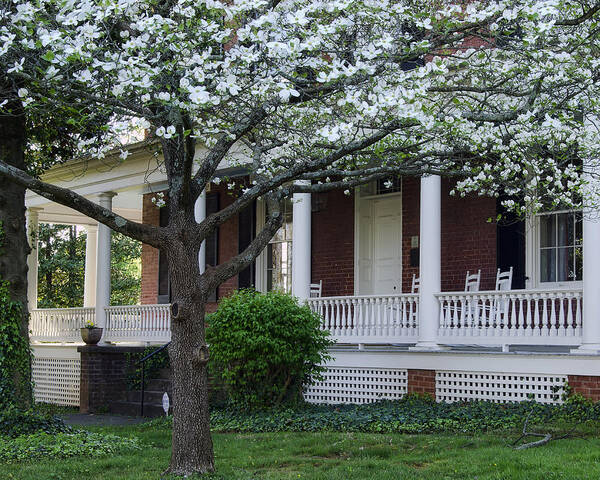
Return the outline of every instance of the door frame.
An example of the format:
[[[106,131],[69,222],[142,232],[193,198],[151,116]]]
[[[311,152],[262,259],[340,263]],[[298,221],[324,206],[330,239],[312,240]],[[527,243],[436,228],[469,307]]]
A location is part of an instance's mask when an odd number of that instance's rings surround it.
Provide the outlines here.
[[[402,200],[403,189],[401,183],[401,188],[399,192],[360,196],[360,187],[355,188],[354,201],[354,296],[362,295],[359,291],[360,281],[359,254],[360,250],[360,231],[359,227],[360,211],[360,202],[385,199],[395,197],[399,197],[400,217],[400,237],[402,243],[403,235],[403,223]],[[401,258],[400,267],[400,276],[402,279],[402,268],[403,258]],[[399,293],[402,293],[402,283],[401,284]],[[379,293],[375,292],[376,296]]]

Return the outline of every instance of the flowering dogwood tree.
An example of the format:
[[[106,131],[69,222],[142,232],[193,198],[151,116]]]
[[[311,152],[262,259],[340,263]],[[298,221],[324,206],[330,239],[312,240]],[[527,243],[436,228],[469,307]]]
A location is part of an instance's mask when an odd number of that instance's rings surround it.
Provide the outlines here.
[[[131,128],[148,130],[164,164],[168,180],[169,225],[160,227],[131,222],[70,191],[45,183],[1,158],[0,174],[12,182],[91,217],[120,232],[167,252],[174,305],[170,351],[175,396],[171,472],[181,474],[214,470],[208,413],[204,317],[206,300],[216,287],[250,265],[282,224],[281,203],[295,192],[320,192],[335,189],[348,190],[368,182],[400,175],[448,174],[457,178],[455,194],[474,192],[505,198],[505,206],[520,213],[558,206],[579,207],[592,196],[583,194],[598,157],[599,4],[568,0],[494,0],[451,5],[427,1],[316,0],[78,0],[18,0],[2,3],[0,60],[5,81],[18,86],[0,112],[9,116],[16,106],[26,112],[64,101],[74,110],[95,105],[112,114],[102,139],[80,140],[81,151],[99,157],[116,148],[126,160],[128,147],[118,141]],[[221,224],[261,197],[270,205],[266,224],[243,252],[201,274],[197,259],[201,243]],[[251,183],[240,190],[232,203],[197,224],[194,215],[194,203],[224,165],[246,167]]]

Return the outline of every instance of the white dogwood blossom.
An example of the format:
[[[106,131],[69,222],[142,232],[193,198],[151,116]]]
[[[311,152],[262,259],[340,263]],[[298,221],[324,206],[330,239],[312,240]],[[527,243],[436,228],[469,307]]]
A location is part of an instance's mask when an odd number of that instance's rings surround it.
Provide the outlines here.
[[[324,1],[292,0],[270,3],[264,0],[220,1],[177,0],[170,9],[148,0],[17,1],[2,4],[0,15],[0,61],[15,81],[22,104],[33,112],[67,93],[74,102],[103,105],[114,119],[100,142],[80,144],[89,152],[102,156],[122,140],[124,123],[153,132],[163,141],[174,140],[178,128],[210,151],[228,138],[238,146],[224,152],[222,161],[244,165],[262,178],[272,178],[301,164],[315,181],[331,177],[350,182],[379,167],[381,174],[434,172],[457,175],[455,193],[476,192],[506,198],[505,205],[515,210],[581,206],[585,167],[594,171],[599,152],[598,114],[599,22],[593,6],[570,0],[499,0],[438,7],[430,2],[351,0]],[[352,148],[344,153],[344,146],[363,141],[368,148]]]

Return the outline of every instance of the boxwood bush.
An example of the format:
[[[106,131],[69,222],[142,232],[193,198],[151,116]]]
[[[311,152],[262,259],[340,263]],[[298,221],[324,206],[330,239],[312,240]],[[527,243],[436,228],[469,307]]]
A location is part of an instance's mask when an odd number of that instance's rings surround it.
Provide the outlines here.
[[[328,359],[327,349],[332,343],[328,337],[328,333],[320,330],[320,317],[311,311],[309,307],[299,304],[296,298],[280,292],[259,293],[253,290],[241,290],[222,300],[216,313],[207,316],[207,340],[210,346],[210,370],[212,375],[221,379],[232,403],[252,408],[277,405],[300,400],[303,385],[312,378],[320,379],[324,369],[320,365]]]

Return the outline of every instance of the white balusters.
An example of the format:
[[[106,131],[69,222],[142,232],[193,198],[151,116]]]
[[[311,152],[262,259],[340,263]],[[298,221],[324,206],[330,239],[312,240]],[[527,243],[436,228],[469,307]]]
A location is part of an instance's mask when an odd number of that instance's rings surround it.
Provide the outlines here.
[[[582,319],[582,292],[579,288],[547,291],[521,290],[499,292],[495,291],[442,293],[437,295],[440,306],[439,334],[441,344],[444,337],[451,337],[445,343],[484,344],[499,344],[503,342],[527,344],[577,344],[581,341]],[[501,341],[499,337],[511,337]]]
[[[93,307],[90,308],[39,309],[32,310],[30,319],[29,328],[31,332],[30,337],[30,341],[77,342],[81,341],[80,330],[89,321],[94,322],[95,318],[95,311]]]
[[[165,342],[170,340],[170,304],[160,304],[158,305],[116,306],[107,307],[105,310],[107,315],[107,323],[105,337],[105,341],[120,342],[126,341],[157,342],[155,343]]]
[[[418,294],[402,294],[398,295],[374,296],[332,297],[311,298],[306,301],[312,310],[320,314],[322,318],[322,329],[329,331],[332,337],[340,343],[409,343],[416,341],[418,334]]]

